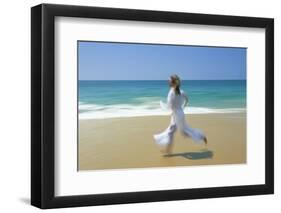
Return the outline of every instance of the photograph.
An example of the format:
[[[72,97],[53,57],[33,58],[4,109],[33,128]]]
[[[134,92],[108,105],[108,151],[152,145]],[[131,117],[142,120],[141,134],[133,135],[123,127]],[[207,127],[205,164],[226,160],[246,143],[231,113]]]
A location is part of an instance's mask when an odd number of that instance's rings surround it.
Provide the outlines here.
[[[240,164],[247,164],[247,102],[247,47],[204,46],[169,44],[139,43],[99,41],[90,41],[78,40],[77,45],[78,132],[77,145],[78,171],[83,171],[113,169],[131,169],[165,167]]]

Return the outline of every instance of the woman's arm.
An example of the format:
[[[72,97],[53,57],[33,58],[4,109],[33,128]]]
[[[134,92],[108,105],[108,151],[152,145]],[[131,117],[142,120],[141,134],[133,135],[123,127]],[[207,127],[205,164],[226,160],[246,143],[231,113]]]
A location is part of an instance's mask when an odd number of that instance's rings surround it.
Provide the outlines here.
[[[172,103],[173,97],[173,93],[171,91],[168,93],[167,100],[167,105],[168,109],[172,109],[173,104]]]

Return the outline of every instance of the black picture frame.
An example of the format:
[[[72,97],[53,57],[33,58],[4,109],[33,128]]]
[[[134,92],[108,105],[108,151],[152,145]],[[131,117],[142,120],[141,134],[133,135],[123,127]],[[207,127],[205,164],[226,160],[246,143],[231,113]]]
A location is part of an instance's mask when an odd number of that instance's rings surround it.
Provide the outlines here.
[[[176,200],[206,198],[268,194],[274,193],[274,19],[268,18],[215,15],[174,12],[124,9],[95,7],[45,4],[41,4],[31,8],[31,204],[42,209],[52,208],[86,206],[97,205],[132,203]],[[54,65],[55,56],[54,51],[54,18],[58,16],[73,17],[94,18],[137,21],[192,24],[226,26],[233,26],[257,28],[264,28],[266,33],[265,63],[265,92],[266,96],[265,115],[265,184],[257,185],[229,186],[192,189],[184,189],[153,191],[121,193],[80,195],[66,196],[54,196],[55,185],[54,154],[55,148],[54,144],[55,122],[55,95],[54,74],[55,70]]]

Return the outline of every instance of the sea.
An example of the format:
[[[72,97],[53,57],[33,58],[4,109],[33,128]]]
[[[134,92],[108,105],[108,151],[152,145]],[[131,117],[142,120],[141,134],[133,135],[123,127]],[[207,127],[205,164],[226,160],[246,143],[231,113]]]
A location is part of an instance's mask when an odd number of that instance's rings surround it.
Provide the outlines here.
[[[78,97],[79,119],[98,119],[124,117],[150,116],[159,115],[169,115],[171,112],[160,107],[160,101],[166,102],[167,95],[169,91],[168,80],[116,80],[112,81],[108,80],[78,80]],[[189,98],[189,103],[184,110],[186,114],[226,113],[246,112],[246,80],[181,80],[181,89],[185,91]]]

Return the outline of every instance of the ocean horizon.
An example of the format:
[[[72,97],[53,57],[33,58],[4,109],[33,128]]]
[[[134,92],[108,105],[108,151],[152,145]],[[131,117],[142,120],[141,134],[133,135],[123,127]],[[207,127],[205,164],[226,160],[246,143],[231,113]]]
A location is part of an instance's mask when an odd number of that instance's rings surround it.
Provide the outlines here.
[[[97,119],[123,117],[151,116],[156,115],[169,115],[170,111],[160,108],[160,101],[166,102],[167,95],[169,91],[168,80],[79,80],[78,83],[79,115],[79,119]],[[182,80],[180,88],[186,92],[189,98],[189,104],[184,110],[186,114],[224,113],[246,112],[246,80]]]

